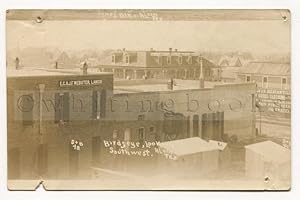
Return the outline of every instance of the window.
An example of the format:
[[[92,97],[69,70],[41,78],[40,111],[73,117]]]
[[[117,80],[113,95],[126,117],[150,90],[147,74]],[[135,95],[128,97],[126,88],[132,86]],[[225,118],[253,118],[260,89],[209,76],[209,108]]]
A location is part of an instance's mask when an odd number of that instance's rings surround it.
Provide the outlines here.
[[[120,134],[119,136],[119,131],[116,129],[114,129],[112,135],[112,140],[115,141],[119,140]],[[119,146],[115,144],[113,144],[113,148],[114,150],[118,150],[119,148]]]
[[[68,122],[69,120],[69,113],[70,115],[69,108],[69,93],[67,92],[63,93],[56,93],[55,96],[55,123],[64,122]]]
[[[251,78],[248,74],[246,77],[246,82],[250,82],[251,80]]]
[[[157,60],[159,64],[163,63],[160,61],[162,61],[162,57],[161,56],[157,56]]]
[[[112,63],[115,63],[115,55],[112,55]]]
[[[202,58],[201,56],[198,56],[198,63],[201,64]]]
[[[138,130],[138,135],[139,141],[140,143],[144,143],[145,141],[145,128],[144,127],[140,127]]]
[[[167,59],[167,64],[171,64],[171,56],[168,56]]]
[[[100,119],[100,114],[101,110],[100,103],[101,94],[100,91],[93,91],[92,96],[92,119]]]
[[[193,118],[193,137],[198,137],[199,133],[199,115],[194,115]]]
[[[287,83],[287,79],[286,78],[282,78],[281,84],[281,88],[284,89],[286,89]]]
[[[268,86],[268,77],[263,77],[262,87],[265,88],[269,87]]]
[[[113,140],[117,140],[118,138],[118,130],[114,129],[116,130],[113,130],[113,132],[112,136]]]
[[[130,62],[130,56],[127,55],[125,58],[126,65],[127,64],[131,63]]]
[[[189,56],[188,59],[188,64],[192,64],[192,56]]]
[[[154,126],[150,126],[149,130],[150,134],[154,134],[156,131]]]
[[[130,128],[126,128],[124,132],[124,141],[130,141],[131,137],[131,132]]]
[[[33,94],[28,94],[21,96],[21,97],[19,102],[21,107],[23,125],[32,125],[33,123],[33,115],[34,103]]]
[[[182,64],[182,56],[179,56],[178,59],[179,64]]]
[[[224,112],[217,112],[215,113],[206,113],[202,115],[202,138],[205,139],[211,139],[221,141],[224,136]]]
[[[145,115],[138,115],[138,120],[144,120],[145,119]]]

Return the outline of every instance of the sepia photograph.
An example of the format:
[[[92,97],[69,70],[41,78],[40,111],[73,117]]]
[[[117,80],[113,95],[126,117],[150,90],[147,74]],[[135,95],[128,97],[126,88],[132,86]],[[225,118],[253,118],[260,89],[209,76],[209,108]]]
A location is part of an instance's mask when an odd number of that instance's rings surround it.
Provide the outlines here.
[[[6,11],[7,153],[7,184],[9,190],[34,190],[40,186],[48,190],[216,190],[290,190],[291,184],[291,18],[289,10],[273,9],[253,10],[157,9],[51,10],[20,10]]]

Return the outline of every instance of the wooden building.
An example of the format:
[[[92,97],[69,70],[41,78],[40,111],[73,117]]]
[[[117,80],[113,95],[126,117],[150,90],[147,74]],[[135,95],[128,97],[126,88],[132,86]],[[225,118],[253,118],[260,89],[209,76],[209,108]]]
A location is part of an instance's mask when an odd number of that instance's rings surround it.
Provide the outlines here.
[[[284,182],[288,182],[289,184],[290,176],[291,158],[291,154],[290,150],[286,148],[271,141],[265,141],[263,142],[257,143],[245,146],[246,152],[246,176],[251,179],[257,179],[263,181],[267,178],[267,180],[272,181],[273,183]]]
[[[159,143],[159,147],[161,154],[159,160],[159,165],[166,174],[177,176],[183,176],[185,177],[201,175],[205,175],[209,173],[217,171],[219,168],[219,149],[215,145],[204,140],[198,137],[193,137],[189,138]]]
[[[290,63],[267,62],[260,62],[256,61],[258,62],[250,62],[242,68],[241,67],[237,73],[238,81],[243,82],[255,82],[259,88],[281,89],[285,90],[289,90],[291,86],[290,87],[291,81],[291,68]]]

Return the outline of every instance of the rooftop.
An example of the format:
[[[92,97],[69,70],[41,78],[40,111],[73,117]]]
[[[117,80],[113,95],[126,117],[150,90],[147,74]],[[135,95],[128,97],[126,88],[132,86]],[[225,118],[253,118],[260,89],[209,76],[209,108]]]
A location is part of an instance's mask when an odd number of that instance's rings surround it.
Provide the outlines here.
[[[289,162],[290,160],[291,154],[290,150],[282,146],[271,141],[266,141],[262,142],[245,146],[246,149],[249,149],[258,154],[262,156],[265,161],[270,162],[282,163]]]
[[[291,68],[290,63],[286,63],[270,62],[262,62],[256,61],[254,62],[250,62],[245,66],[240,68],[238,72],[240,73],[257,74],[278,75],[279,76],[290,75],[291,73]]]
[[[59,69],[39,68],[29,68],[25,67],[18,70],[14,69],[7,69],[7,77],[28,77],[47,76],[61,76],[82,75],[82,71],[80,68],[64,69]],[[89,68],[88,71],[88,75],[101,74],[111,74],[113,73],[105,72],[100,72],[96,70],[98,69],[93,68]]]
[[[171,91],[173,90],[168,89],[167,82],[167,80],[142,80],[134,81],[136,80],[121,81],[115,80],[114,88],[114,92],[115,94],[128,93],[151,92],[162,91]],[[174,84],[173,91],[182,90],[197,89],[199,89],[199,80],[188,80],[174,79]],[[205,81],[205,89],[210,88],[214,88],[214,86],[219,85],[229,84],[231,83],[227,83],[215,82]]]
[[[242,66],[244,65],[248,62],[241,57],[237,55],[233,56],[224,55],[226,56],[222,56],[218,62],[218,65],[221,66],[226,66],[237,67],[236,64],[238,64],[238,61]]]
[[[159,147],[167,151],[176,155],[177,156],[183,156],[198,153],[209,151],[219,150],[219,149],[215,144],[211,143],[208,142],[198,137],[191,137],[193,138],[188,138],[177,140],[165,142],[163,142],[159,144]]]

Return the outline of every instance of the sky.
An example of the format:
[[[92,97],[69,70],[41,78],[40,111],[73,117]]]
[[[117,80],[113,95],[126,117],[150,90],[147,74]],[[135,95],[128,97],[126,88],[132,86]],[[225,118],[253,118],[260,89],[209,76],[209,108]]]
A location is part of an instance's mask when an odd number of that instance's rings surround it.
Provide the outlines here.
[[[72,50],[97,49],[101,50],[106,49],[119,49],[123,48],[135,50],[146,50],[152,48],[159,50],[166,50],[171,47],[180,50],[209,51],[248,51],[252,53],[264,54],[273,53],[290,53],[290,24],[280,20],[263,20],[257,21],[253,20],[233,21],[124,21],[92,20],[44,21],[40,24],[33,21],[22,21],[12,20],[7,22],[7,49],[21,49],[29,47],[52,47],[67,51]]]

